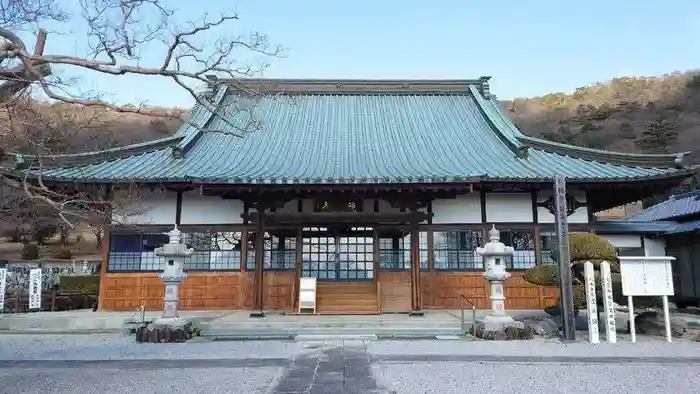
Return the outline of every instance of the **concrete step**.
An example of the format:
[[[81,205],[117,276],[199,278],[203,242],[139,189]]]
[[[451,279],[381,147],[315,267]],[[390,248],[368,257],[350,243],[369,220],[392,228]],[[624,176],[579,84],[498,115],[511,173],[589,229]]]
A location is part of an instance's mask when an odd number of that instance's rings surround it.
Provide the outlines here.
[[[306,323],[302,324],[294,322],[285,323],[267,322],[219,322],[216,321],[212,322],[200,322],[200,324],[212,327],[241,328],[258,329],[294,329],[317,328],[369,328],[373,327],[384,328],[412,328],[416,327],[425,328],[461,328],[460,322],[454,323],[409,323],[376,323],[372,322],[358,323],[353,322],[331,323]],[[464,324],[471,324],[470,321]]]
[[[202,327],[201,336],[215,338],[232,337],[251,338],[255,337],[262,338],[285,338],[314,335],[321,336],[342,336],[346,335],[355,336],[365,336],[363,335],[391,338],[423,338],[439,336],[451,336],[458,335],[463,336],[464,332],[458,327],[435,328],[431,327],[373,327],[357,328],[353,327],[343,328],[336,327],[332,328],[324,327],[290,328],[281,328],[277,329],[265,328],[252,329],[248,328],[220,327]]]

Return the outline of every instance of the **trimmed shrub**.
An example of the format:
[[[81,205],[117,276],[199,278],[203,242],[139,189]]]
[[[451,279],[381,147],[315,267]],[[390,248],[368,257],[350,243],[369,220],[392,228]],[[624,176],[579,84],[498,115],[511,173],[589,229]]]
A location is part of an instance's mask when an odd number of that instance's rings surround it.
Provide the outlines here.
[[[83,275],[81,276],[61,276],[59,279],[59,292],[78,292],[86,294],[99,294],[100,275]]]
[[[24,244],[21,251],[21,255],[22,259],[29,260],[34,260],[39,258],[39,248],[37,245],[33,244]]]
[[[54,224],[38,224],[33,230],[32,239],[39,244],[43,244],[49,239],[53,236],[59,231],[59,227]]]
[[[551,287],[556,287],[559,283],[559,269],[557,265],[551,264],[541,264],[525,271],[522,276],[525,281],[537,285]]]
[[[62,247],[58,248],[57,248],[52,251],[51,257],[55,259],[72,259],[73,256],[71,250],[67,248]]]
[[[590,261],[597,265],[602,261],[607,261],[614,265],[617,261],[617,253],[615,247],[607,240],[595,234],[589,233],[570,233],[569,238],[570,260],[573,262],[581,262]]]

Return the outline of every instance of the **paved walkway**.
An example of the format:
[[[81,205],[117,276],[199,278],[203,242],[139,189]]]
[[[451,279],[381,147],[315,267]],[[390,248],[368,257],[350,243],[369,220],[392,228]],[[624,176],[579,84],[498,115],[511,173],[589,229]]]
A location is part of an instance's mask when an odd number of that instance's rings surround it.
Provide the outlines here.
[[[612,392],[619,394],[640,393],[696,392],[700,379],[696,372],[700,366],[700,343],[667,343],[660,341],[635,344],[627,343],[591,345],[586,343],[562,344],[544,340],[499,342],[421,341],[217,342],[173,344],[135,344],[133,339],[114,335],[64,336],[14,336],[0,336],[0,387],[8,393],[90,393],[116,390],[137,393],[169,393],[173,392],[307,394],[312,393],[415,394],[428,393],[589,393]]]

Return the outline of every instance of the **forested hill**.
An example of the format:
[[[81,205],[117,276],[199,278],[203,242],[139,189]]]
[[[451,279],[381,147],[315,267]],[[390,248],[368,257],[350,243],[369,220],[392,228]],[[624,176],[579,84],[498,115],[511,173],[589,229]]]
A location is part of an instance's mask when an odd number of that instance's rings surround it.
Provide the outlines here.
[[[576,89],[574,93],[553,93],[538,97],[516,99],[502,102],[507,112],[524,133],[554,141],[593,148],[629,152],[660,153],[692,150],[700,144],[700,71],[681,72],[658,77],[625,77]],[[696,161],[700,161],[700,154],[696,151],[693,156]]]

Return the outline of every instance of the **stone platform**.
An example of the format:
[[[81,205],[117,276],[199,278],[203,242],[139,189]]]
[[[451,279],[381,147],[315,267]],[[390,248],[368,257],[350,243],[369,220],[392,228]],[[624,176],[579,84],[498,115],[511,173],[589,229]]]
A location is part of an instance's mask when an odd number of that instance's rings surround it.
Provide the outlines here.
[[[471,311],[465,311],[465,328],[461,327],[461,310],[427,310],[424,317],[410,317],[404,314],[367,315],[363,316],[353,315],[286,315],[270,312],[263,318],[249,318],[249,311],[230,311],[182,311],[180,316],[195,323],[201,330],[201,340],[273,339],[300,340],[311,340],[341,338],[346,339],[424,339],[464,337],[464,332],[472,329]],[[122,334],[135,313],[131,312],[93,312],[88,310],[61,312],[42,312],[27,314],[0,315],[0,334],[89,334],[109,332]],[[542,310],[510,312],[516,319],[545,315]],[[619,330],[626,328],[627,314],[618,310],[617,317]],[[690,328],[700,323],[700,315],[676,315],[688,319]],[[160,316],[160,310],[146,313],[146,320],[152,320]],[[476,316],[478,322],[491,311],[478,309]],[[585,330],[585,317],[581,315],[580,319]]]
[[[77,311],[43,312],[16,314],[0,314],[0,334],[24,334],[28,333],[43,334],[68,334],[117,333],[124,332],[128,325],[135,315],[135,312],[92,312],[92,310],[75,310]],[[215,319],[224,315],[227,311],[187,311],[180,314],[184,318],[197,322]],[[153,320],[161,315],[160,311],[146,312],[146,321]]]

